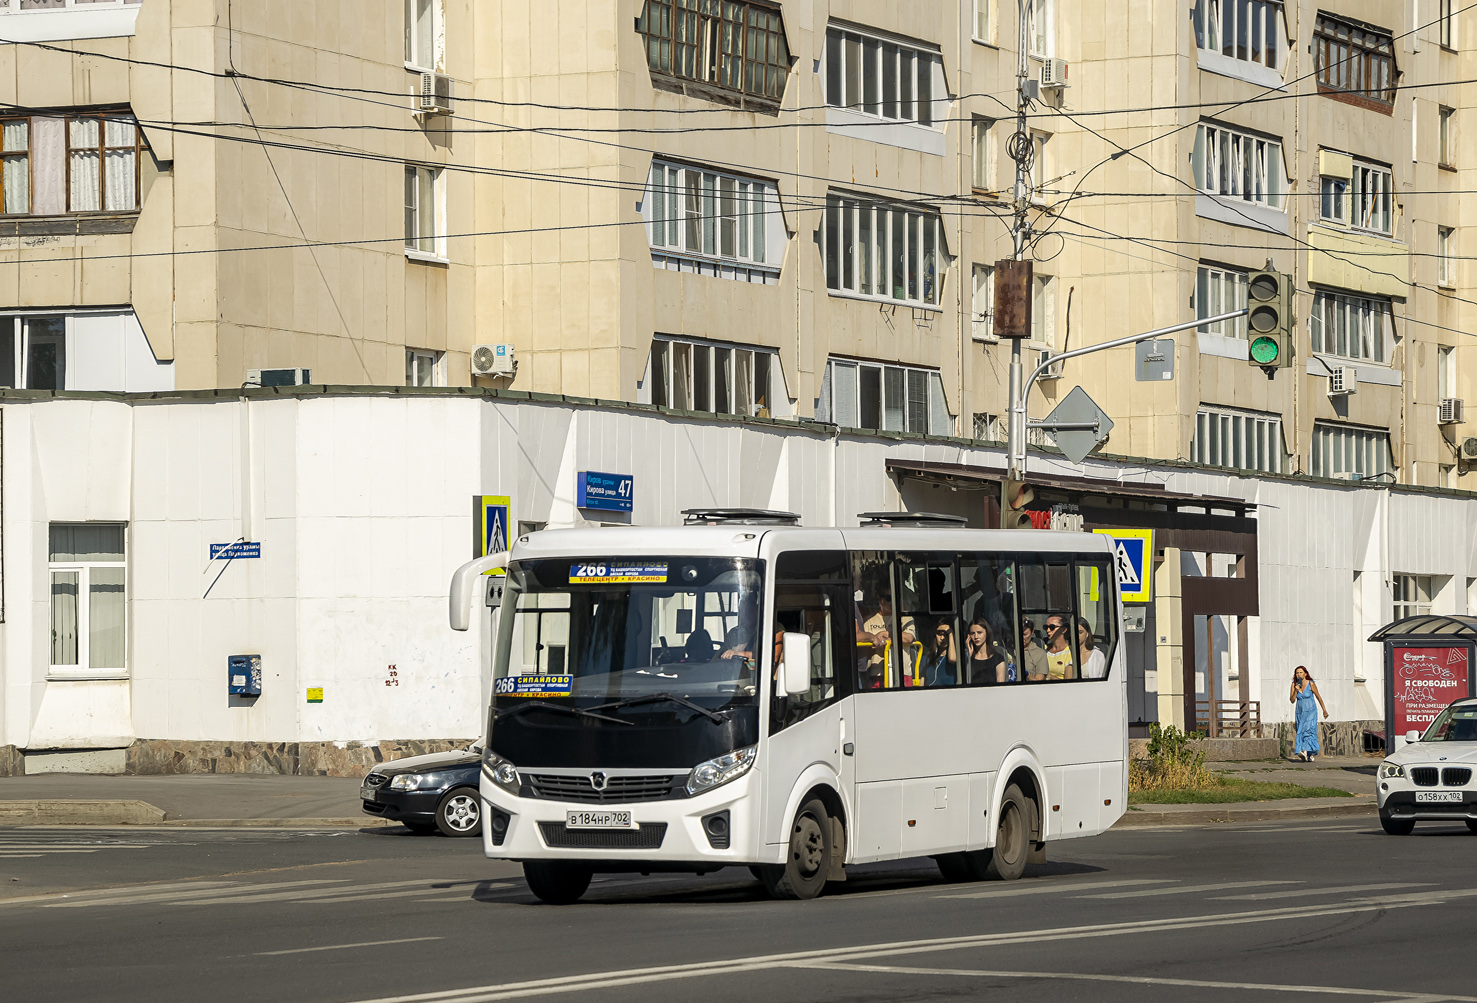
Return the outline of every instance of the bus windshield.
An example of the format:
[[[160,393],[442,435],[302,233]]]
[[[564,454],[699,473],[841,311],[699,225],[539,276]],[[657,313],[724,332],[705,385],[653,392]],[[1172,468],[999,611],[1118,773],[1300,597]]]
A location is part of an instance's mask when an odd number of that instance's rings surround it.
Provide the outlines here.
[[[756,705],[763,643],[759,633],[761,577],[757,561],[731,558],[623,558],[524,561],[510,569],[494,665],[494,715],[531,700],[598,712],[600,717],[583,714],[582,726],[598,727],[609,718],[715,716],[714,712]]]

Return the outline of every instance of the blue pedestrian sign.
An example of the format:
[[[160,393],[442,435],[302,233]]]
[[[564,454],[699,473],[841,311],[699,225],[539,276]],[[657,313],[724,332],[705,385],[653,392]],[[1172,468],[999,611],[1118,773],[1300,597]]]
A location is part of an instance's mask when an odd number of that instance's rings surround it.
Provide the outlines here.
[[[1153,550],[1151,529],[1096,529],[1095,533],[1108,536],[1114,543],[1114,562],[1122,601],[1126,603],[1147,603],[1152,601],[1152,572]]]
[[[579,508],[610,511],[632,511],[634,492],[634,479],[632,475],[595,472],[578,472],[577,495]]]

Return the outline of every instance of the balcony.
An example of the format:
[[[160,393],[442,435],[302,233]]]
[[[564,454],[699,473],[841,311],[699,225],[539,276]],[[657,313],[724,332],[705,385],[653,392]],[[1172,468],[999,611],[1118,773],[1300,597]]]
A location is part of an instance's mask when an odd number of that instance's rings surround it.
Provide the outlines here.
[[[0,42],[41,42],[131,36],[135,34],[135,23],[142,0],[0,0]]]

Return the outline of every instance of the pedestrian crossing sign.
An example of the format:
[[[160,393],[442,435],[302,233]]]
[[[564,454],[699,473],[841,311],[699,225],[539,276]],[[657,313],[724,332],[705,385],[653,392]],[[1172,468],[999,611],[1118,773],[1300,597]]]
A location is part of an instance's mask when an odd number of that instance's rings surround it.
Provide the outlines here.
[[[1152,568],[1153,550],[1151,529],[1096,529],[1095,533],[1108,536],[1114,543],[1114,563],[1118,579],[1121,600],[1125,603],[1147,603],[1152,601]]]

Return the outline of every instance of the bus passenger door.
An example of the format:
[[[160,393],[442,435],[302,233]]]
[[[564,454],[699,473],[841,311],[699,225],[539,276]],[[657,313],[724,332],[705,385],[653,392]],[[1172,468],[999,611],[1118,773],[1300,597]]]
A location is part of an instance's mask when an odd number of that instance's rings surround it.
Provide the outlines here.
[[[812,774],[805,783],[824,782],[837,787],[849,816],[852,809],[852,757],[844,752],[844,744],[851,741],[850,700],[842,631],[847,621],[841,601],[844,591],[834,585],[782,583],[777,586],[773,639],[786,632],[803,633],[810,637],[811,686],[807,693],[779,697],[771,695],[764,831],[767,843],[784,842],[789,832],[790,798],[806,773]]]

